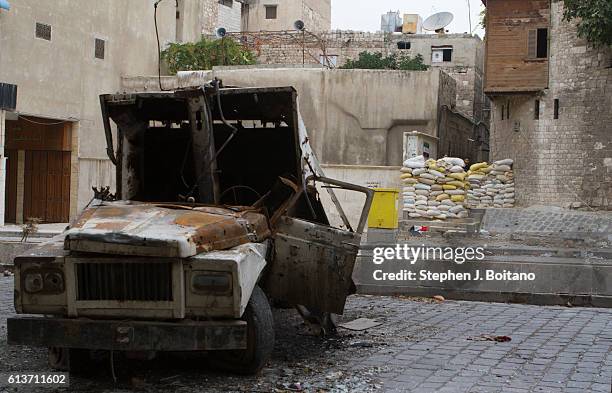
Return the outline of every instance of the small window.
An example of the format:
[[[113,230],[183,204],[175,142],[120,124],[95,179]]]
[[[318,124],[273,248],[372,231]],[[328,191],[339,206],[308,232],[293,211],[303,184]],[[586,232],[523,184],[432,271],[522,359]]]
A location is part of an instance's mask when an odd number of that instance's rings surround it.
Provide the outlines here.
[[[534,118],[535,120],[539,120],[540,118],[540,100],[535,100],[534,109]]]
[[[452,56],[453,48],[451,47],[432,47],[432,63],[452,62]]]
[[[320,57],[320,64],[324,66],[332,68],[336,68],[337,66],[338,55],[325,55],[321,54]]]
[[[528,30],[528,57],[534,59],[546,59],[548,56],[548,29],[544,28]]]
[[[176,11],[176,19],[179,20],[180,18],[180,11]]]
[[[451,62],[452,60],[452,49],[443,49],[443,61],[446,62]]]
[[[397,44],[398,49],[401,50],[407,50],[411,49],[411,43],[409,42],[403,41],[399,41]]]
[[[36,27],[35,34],[36,32],[36,37],[39,38],[46,40],[51,41],[51,26],[47,24],[40,23],[36,22]]]
[[[265,5],[266,13],[266,19],[277,19],[277,5]]]
[[[95,58],[100,59],[104,59],[105,57],[105,40],[100,39],[96,38],[95,41]]]
[[[559,119],[559,109],[560,104],[559,103],[559,99],[555,99],[554,102],[554,119]]]
[[[219,0],[218,3],[227,7],[232,8],[233,6],[233,0]]]
[[[547,58],[548,56],[548,29],[538,29],[537,32],[537,58]]]

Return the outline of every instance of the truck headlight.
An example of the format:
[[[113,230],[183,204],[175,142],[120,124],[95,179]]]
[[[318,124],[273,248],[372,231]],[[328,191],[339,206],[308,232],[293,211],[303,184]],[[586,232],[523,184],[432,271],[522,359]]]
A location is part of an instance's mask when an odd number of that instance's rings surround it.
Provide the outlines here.
[[[191,283],[191,291],[198,294],[226,294],[231,292],[232,288],[232,278],[231,274],[219,272],[193,272]]]
[[[30,271],[25,272],[24,285],[25,291],[29,293],[37,293],[41,292],[54,294],[63,293],[65,288],[63,274],[61,270],[40,270]]]
[[[24,284],[25,282],[25,288],[26,292],[31,293],[36,293],[42,291],[43,287],[43,279],[41,273],[28,273],[25,277]]]

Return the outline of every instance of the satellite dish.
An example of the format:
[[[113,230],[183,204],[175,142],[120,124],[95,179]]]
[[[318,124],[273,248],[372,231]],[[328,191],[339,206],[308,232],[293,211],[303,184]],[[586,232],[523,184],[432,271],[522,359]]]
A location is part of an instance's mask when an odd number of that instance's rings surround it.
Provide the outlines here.
[[[294,28],[299,31],[303,31],[305,28],[305,23],[301,20],[296,20],[294,23]]]
[[[442,30],[452,22],[454,18],[453,14],[449,12],[441,12],[432,15],[426,19],[423,23],[423,29],[430,31],[434,31],[438,32]]]
[[[216,29],[215,34],[217,38],[223,38],[227,35],[227,31],[224,27],[220,27]]]

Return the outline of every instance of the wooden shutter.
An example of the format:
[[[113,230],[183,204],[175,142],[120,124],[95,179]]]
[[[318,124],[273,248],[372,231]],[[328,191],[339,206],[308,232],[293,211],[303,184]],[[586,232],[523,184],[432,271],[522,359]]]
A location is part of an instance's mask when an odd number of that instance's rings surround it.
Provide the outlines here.
[[[528,45],[527,43],[528,51],[528,58],[532,59],[537,57],[537,30],[535,29],[532,29],[528,30]]]

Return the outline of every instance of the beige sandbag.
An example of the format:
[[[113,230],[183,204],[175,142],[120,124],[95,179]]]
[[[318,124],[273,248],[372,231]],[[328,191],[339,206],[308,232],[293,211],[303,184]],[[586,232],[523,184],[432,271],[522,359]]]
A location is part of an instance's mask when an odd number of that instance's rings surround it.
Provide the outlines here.
[[[444,193],[439,195],[436,198],[437,201],[442,201],[450,199],[450,196],[448,194]]]
[[[456,180],[463,181],[464,181],[467,175],[465,172],[460,172],[462,173],[452,173],[448,175],[448,177]]]
[[[423,178],[422,176],[418,178],[418,182],[424,184],[428,185],[432,185],[435,184],[435,180],[427,179],[429,178]]]
[[[457,186],[452,184],[444,184],[443,187],[444,190],[456,190],[457,188]]]
[[[465,196],[463,195],[451,195],[451,200],[455,202],[464,202],[465,198]]]
[[[487,167],[489,165],[485,162],[480,162],[482,163],[478,163],[471,165],[469,169],[473,172],[479,170],[479,169]]]

